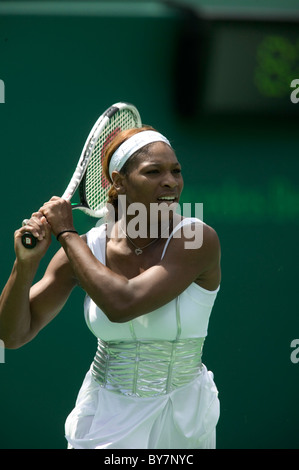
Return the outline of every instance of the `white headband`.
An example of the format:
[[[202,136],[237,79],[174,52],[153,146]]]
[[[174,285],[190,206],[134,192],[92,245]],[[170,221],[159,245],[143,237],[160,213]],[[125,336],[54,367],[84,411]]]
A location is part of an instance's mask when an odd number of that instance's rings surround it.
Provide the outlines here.
[[[136,134],[129,138],[123,143],[120,146],[114,153],[111,158],[109,166],[109,174],[112,179],[112,171],[119,171],[130,157],[138,150],[148,144],[151,143],[160,141],[165,143],[171,146],[171,145],[167,138],[161,134],[155,131],[147,130],[149,131],[143,131]]]

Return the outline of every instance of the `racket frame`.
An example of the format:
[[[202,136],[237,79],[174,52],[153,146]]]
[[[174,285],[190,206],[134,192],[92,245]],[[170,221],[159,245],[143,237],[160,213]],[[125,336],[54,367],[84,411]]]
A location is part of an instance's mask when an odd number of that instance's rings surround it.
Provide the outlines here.
[[[126,102],[119,102],[108,108],[98,119],[92,128],[87,138],[80,156],[77,166],[69,183],[65,191],[62,196],[63,199],[70,200],[80,185],[86,172],[89,162],[98,139],[103,130],[116,113],[124,109],[131,111],[135,115],[136,121],[136,127],[141,127],[142,124],[140,114],[134,105]],[[96,211],[89,208],[85,195],[85,191],[81,187],[80,196],[81,203],[72,204],[72,209],[79,209],[91,216],[98,218],[102,217],[107,213],[104,207]]]
[[[135,115],[136,121],[136,127],[141,127],[142,123],[140,115],[137,109],[133,104],[125,102],[118,102],[109,107],[97,120],[93,126],[86,140],[79,159],[76,168],[66,189],[61,197],[66,200],[70,201],[82,181],[85,174],[95,146],[101,133],[116,113],[124,109],[131,111]],[[81,203],[76,203],[72,204],[72,209],[79,209],[89,215],[97,218],[101,218],[105,216],[107,211],[105,207],[103,207],[99,210],[95,211],[90,208],[86,199],[84,188],[81,187],[79,191]],[[29,232],[27,232],[22,235],[22,242],[25,247],[30,249],[35,247],[37,241],[33,235]]]

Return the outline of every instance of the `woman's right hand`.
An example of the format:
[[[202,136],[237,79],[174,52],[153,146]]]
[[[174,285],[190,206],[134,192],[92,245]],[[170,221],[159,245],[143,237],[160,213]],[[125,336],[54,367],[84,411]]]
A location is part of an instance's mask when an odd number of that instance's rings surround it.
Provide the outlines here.
[[[19,229],[15,231],[15,249],[16,255],[18,259],[23,261],[30,260],[34,260],[38,261],[44,256],[48,249],[50,245],[51,241],[51,227],[46,218],[41,212],[37,212],[32,214],[31,218],[26,222],[26,224]],[[34,237],[38,239],[35,247],[30,249],[24,247],[22,243],[22,235],[27,232],[31,232]]]

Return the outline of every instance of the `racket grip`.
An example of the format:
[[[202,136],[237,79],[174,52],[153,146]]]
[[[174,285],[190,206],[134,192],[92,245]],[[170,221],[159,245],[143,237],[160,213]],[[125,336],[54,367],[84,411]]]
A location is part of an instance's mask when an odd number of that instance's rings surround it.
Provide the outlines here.
[[[22,236],[22,243],[25,248],[30,249],[34,248],[36,246],[37,240],[30,232],[25,232]]]

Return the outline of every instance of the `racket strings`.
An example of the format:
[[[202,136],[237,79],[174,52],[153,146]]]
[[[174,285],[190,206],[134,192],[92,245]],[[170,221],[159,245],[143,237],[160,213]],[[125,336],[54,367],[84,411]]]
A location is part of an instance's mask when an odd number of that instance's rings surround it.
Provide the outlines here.
[[[100,134],[94,147],[86,173],[85,182],[85,195],[87,204],[92,210],[97,211],[103,208],[107,201],[108,192],[111,185],[106,178],[102,170],[102,164],[106,148],[116,135],[123,130],[139,126],[136,116],[131,110],[123,109],[115,113],[110,119],[104,130]]]

